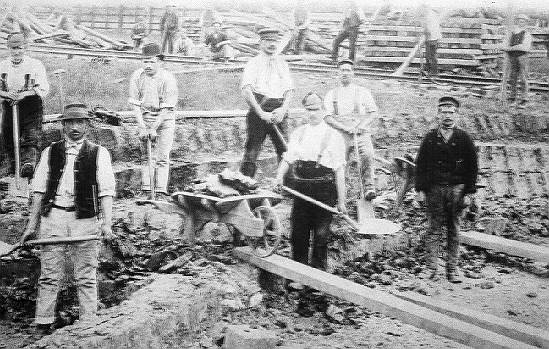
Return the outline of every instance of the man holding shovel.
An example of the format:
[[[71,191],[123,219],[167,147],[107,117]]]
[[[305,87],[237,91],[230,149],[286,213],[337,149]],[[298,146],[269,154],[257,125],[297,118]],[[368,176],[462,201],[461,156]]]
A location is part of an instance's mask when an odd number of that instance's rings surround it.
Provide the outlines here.
[[[12,169],[18,168],[20,164],[15,165],[16,151],[20,151],[21,159],[21,165],[20,176],[26,178],[32,178],[38,155],[40,135],[42,131],[43,111],[43,98],[49,93],[49,86],[44,65],[39,60],[26,56],[27,42],[23,34],[17,33],[9,35],[7,43],[10,53],[10,58],[0,62],[0,96],[3,100],[3,111],[0,130],[4,147]],[[17,136],[13,134],[13,125],[14,117],[18,118],[19,124]],[[14,149],[14,136],[19,139],[20,150]]]
[[[366,200],[371,200],[376,197],[374,182],[374,169],[373,165],[374,157],[374,150],[371,138],[371,124],[376,120],[378,108],[369,90],[353,82],[354,73],[352,60],[342,60],[338,64],[339,83],[337,87],[329,91],[325,96],[324,103],[327,113],[325,121],[331,126],[340,131],[346,142],[348,155],[352,146],[358,154],[357,158],[359,170],[361,177],[361,197]]]
[[[279,161],[285,151],[285,141],[280,137],[286,133],[287,125],[286,118],[294,89],[288,65],[282,56],[277,54],[278,46],[280,39],[280,32],[276,29],[265,28],[259,31],[261,53],[248,61],[244,70],[241,83],[242,94],[250,108],[246,117],[247,129],[247,138],[244,155],[241,163],[240,172],[245,175],[251,177],[255,176],[257,159],[265,138],[269,135],[274,145]]]
[[[115,181],[109,152],[103,147],[92,143],[86,139],[90,124],[90,113],[85,104],[72,104],[66,106],[60,119],[63,126],[64,139],[49,146],[42,153],[32,185],[34,194],[28,223],[20,242],[23,243],[40,228],[40,238],[58,238],[96,235],[100,231],[104,238],[111,239],[112,198],[115,194]],[[65,246],[60,244],[41,247],[41,274],[38,284],[38,294],[35,321],[40,332],[47,333],[51,331],[55,318],[56,302],[65,262]],[[74,275],[77,285],[81,320],[95,316],[97,309],[97,286],[96,273],[99,248],[96,240],[74,243],[75,253]],[[100,209],[102,218],[98,219]]]
[[[163,56],[158,45],[154,43],[149,43],[144,45],[142,49],[143,59],[143,67],[135,71],[131,76],[129,90],[129,103],[133,105],[135,115],[139,129],[139,137],[147,143],[148,155],[148,166],[144,167],[142,173],[142,190],[156,192],[167,195],[168,191],[170,153],[173,145],[175,125],[175,110],[178,100],[178,93],[177,82],[173,74],[161,67]]]

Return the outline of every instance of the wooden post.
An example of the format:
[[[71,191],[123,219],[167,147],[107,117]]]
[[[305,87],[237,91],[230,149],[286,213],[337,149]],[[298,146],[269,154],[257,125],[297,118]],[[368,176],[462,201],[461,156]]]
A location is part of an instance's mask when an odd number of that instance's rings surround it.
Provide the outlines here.
[[[79,25],[81,23],[82,13],[82,7],[83,6],[79,5],[77,7],[77,13],[75,21],[75,24]]]
[[[95,5],[91,8],[90,19],[91,25],[90,23],[91,28],[95,28],[95,24],[96,10],[96,5]]]
[[[148,31],[151,32],[152,32],[153,28],[153,8],[151,5],[148,9],[148,13],[149,21],[148,19],[149,24],[149,28]]]

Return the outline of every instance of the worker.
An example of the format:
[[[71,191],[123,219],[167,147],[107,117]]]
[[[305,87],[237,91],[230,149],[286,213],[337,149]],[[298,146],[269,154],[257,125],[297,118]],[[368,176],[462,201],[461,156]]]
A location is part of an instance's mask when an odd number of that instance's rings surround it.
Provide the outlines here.
[[[310,13],[306,7],[303,0],[300,0],[297,5],[293,12],[294,24],[294,31],[292,39],[288,43],[287,47],[282,51],[285,53],[292,49],[294,54],[298,55],[302,53],[304,49],[308,34],[309,30],[310,20]]]
[[[132,27],[131,34],[131,38],[133,41],[134,45],[134,49],[139,50],[140,50],[144,40],[148,35],[147,30],[147,23],[145,19],[146,18],[138,18],[135,23]]]
[[[220,59],[226,62],[230,59],[234,59],[234,51],[231,46],[230,41],[226,32],[222,29],[221,25],[221,21],[216,19],[213,24],[213,28],[212,32],[207,35],[205,40],[205,44],[210,46],[210,50],[212,54],[212,59],[216,60]]]
[[[194,56],[196,48],[192,40],[186,34],[186,30],[181,27],[176,36],[176,39],[174,43],[174,52],[180,55],[187,56]]]
[[[179,20],[177,15],[175,11],[175,5],[167,5],[166,10],[162,16],[160,21],[161,41],[161,54],[172,54],[174,51],[174,45],[175,37],[179,27]]]
[[[109,152],[105,148],[86,140],[91,126],[89,109],[83,104],[71,104],[66,106],[60,119],[62,123],[64,139],[48,146],[42,153],[32,185],[33,197],[28,223],[20,241],[22,243],[31,237],[39,229],[41,239],[50,238],[77,237],[101,234],[105,239],[112,239],[112,203],[115,192],[115,180]],[[38,330],[44,334],[51,333],[55,318],[57,296],[64,273],[65,259],[65,246],[52,244],[41,246],[41,272],[39,280],[35,322]],[[92,319],[96,314],[98,302],[97,291],[97,271],[99,247],[96,240],[74,243],[74,275],[78,292],[80,320]]]
[[[371,200],[376,197],[374,181],[374,149],[372,141],[372,126],[378,117],[378,108],[370,91],[366,88],[356,84],[353,80],[354,76],[354,63],[349,58],[338,62],[338,85],[327,93],[324,100],[324,104],[327,112],[326,121],[328,124],[341,132],[346,142],[347,150],[347,156],[349,155],[351,148],[355,146],[354,137],[357,136],[358,150],[360,157],[359,162],[361,166],[362,182],[364,191],[363,195],[366,200]]]
[[[287,115],[294,88],[288,65],[284,59],[277,54],[278,44],[280,40],[280,33],[277,29],[265,28],[259,31],[261,52],[256,56],[248,61],[244,69],[241,84],[241,89],[244,97],[250,108],[246,116],[247,128],[247,137],[244,156],[240,168],[242,174],[252,177],[256,174],[256,161],[263,143],[268,133],[273,143],[279,160],[285,151],[285,140],[281,139],[287,132]]]
[[[509,77],[509,82],[511,91],[508,100],[512,103],[517,103],[518,108],[523,108],[527,102],[529,89],[528,78],[528,54],[531,49],[532,43],[532,36],[527,29],[528,17],[522,13],[516,16],[514,25],[511,31],[505,41],[505,45],[503,49],[506,53],[508,67],[505,68],[510,70]],[[518,78],[520,78],[522,86],[521,93],[517,100],[517,90]]]
[[[289,185],[299,192],[313,199],[332,207],[336,206],[339,211],[343,213],[347,212],[345,204],[345,142],[341,134],[325,123],[324,118],[326,112],[323,107],[322,99],[318,94],[310,92],[303,98],[302,103],[307,112],[308,123],[299,127],[291,134],[287,150],[284,154],[278,168],[276,180],[277,185],[282,185],[286,176],[290,179]],[[294,197],[291,215],[291,234],[292,260],[326,271],[327,267],[328,253],[328,243],[330,235],[330,225],[333,217],[332,213],[300,198]],[[324,296],[317,297],[307,289],[300,291],[300,300],[297,311],[301,316],[311,316],[314,312],[313,305],[319,304],[323,312],[327,309],[327,303]]]
[[[365,16],[362,10],[358,6],[355,0],[345,0],[344,7],[343,18],[340,32],[339,32],[333,42],[332,57],[333,64],[337,64],[339,56],[339,45],[347,38],[349,42],[349,59],[353,61],[355,60],[356,48],[356,44],[359,32],[360,25],[365,21]]]
[[[432,79],[438,75],[438,71],[437,50],[439,42],[442,38],[441,25],[441,19],[439,14],[430,5],[422,5],[420,9],[422,19],[423,33],[425,37],[425,71],[421,74],[427,74],[428,77]]]
[[[32,178],[39,152],[43,118],[43,100],[50,90],[44,65],[37,59],[27,56],[28,42],[22,33],[8,35],[7,44],[10,54],[9,58],[0,62],[0,96],[3,100],[2,104],[3,108],[0,131],[2,136],[3,146],[10,162],[10,169],[15,168],[15,161],[13,139],[13,104],[17,105],[19,125],[20,161],[21,159],[20,176],[24,178]]]
[[[139,136],[145,143],[149,138],[153,143],[151,160],[156,171],[155,182],[155,192],[168,196],[168,188],[170,164],[170,153],[173,145],[175,125],[175,110],[178,100],[178,91],[177,82],[173,74],[161,67],[163,55],[161,54],[159,45],[151,42],[142,46],[142,67],[134,72],[130,78],[129,93],[129,102],[133,107],[139,130]],[[142,191],[151,191],[149,171],[148,167],[144,166],[142,172]]]
[[[438,127],[429,131],[423,139],[416,158],[416,169],[415,188],[421,200],[425,199],[429,223],[429,227],[425,239],[425,245],[427,252],[427,264],[429,271],[428,279],[438,280],[438,251],[444,225],[447,229],[446,238],[447,242],[446,251],[446,278],[453,283],[460,283],[461,279],[457,269],[459,246],[459,219],[462,209],[472,201],[472,196],[476,191],[476,184],[478,169],[478,162],[476,148],[470,136],[463,130],[455,126],[458,116],[460,104],[458,100],[451,96],[444,96],[438,100]]]

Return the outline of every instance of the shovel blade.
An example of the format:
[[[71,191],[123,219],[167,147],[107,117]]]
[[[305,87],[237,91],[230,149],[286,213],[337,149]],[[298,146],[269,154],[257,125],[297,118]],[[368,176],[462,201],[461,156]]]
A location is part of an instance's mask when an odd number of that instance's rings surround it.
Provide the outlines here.
[[[398,232],[402,228],[400,224],[392,222],[385,219],[371,218],[369,219],[365,219],[360,222],[360,229],[356,232],[363,235],[392,235]]]
[[[357,213],[359,225],[362,225],[363,220],[371,219],[375,217],[374,212],[372,201],[363,199],[364,198],[359,198],[357,201]]]

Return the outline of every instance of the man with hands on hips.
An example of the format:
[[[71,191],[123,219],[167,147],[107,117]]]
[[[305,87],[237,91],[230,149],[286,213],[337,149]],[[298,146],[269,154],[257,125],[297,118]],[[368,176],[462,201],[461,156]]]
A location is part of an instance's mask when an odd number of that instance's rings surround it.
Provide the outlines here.
[[[27,226],[20,242],[23,243],[40,228],[40,238],[78,237],[97,234],[98,230],[104,239],[111,239],[112,204],[115,193],[115,181],[109,152],[103,147],[90,142],[86,139],[92,117],[86,105],[82,104],[71,104],[66,106],[60,119],[63,125],[64,140],[53,143],[43,151],[32,184],[34,194]],[[40,332],[50,333],[54,322],[57,297],[65,263],[65,245],[46,245],[41,247],[41,273],[38,283],[38,292],[35,321]],[[99,245],[96,239],[72,244],[75,250],[74,271],[80,307],[79,315],[81,320],[95,316],[98,302],[96,273],[98,262]],[[102,214],[99,220],[99,210]]]

